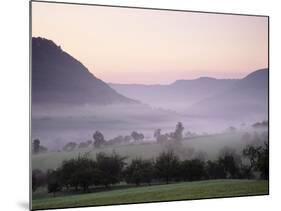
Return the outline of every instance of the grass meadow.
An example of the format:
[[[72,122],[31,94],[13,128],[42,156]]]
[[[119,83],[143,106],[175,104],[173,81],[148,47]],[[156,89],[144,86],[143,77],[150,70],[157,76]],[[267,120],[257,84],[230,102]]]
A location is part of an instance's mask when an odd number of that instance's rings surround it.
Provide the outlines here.
[[[126,188],[126,192],[122,189],[102,191],[101,192],[80,194],[54,197],[50,194],[32,201],[32,209],[59,208],[66,207],[89,206],[135,203],[146,202],[168,201],[173,200],[186,200],[208,198],[241,196],[254,195],[263,195],[268,194],[268,181],[264,180],[231,180],[210,180],[206,181],[184,182],[172,184],[158,185]]]

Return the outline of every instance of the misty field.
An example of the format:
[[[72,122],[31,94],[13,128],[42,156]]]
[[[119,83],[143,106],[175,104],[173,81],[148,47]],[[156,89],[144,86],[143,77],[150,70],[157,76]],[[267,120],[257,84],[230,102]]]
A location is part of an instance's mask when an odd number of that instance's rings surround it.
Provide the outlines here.
[[[139,187],[135,187],[118,190],[106,191],[95,193],[82,194],[76,195],[63,196],[53,197],[51,193],[46,197],[39,199],[32,200],[32,208],[35,209],[54,208],[98,205],[121,204],[128,203],[151,202],[175,200],[185,200],[206,198],[239,196],[256,195],[263,195],[268,194],[268,181],[264,180],[210,180],[208,181],[185,182],[173,184]]]
[[[95,158],[96,154],[100,152],[110,153],[115,152],[120,155],[128,157],[128,160],[136,158],[142,158],[146,159],[155,158],[160,153],[167,148],[167,146],[152,142],[153,143],[133,144],[126,145],[108,146],[103,148],[93,149],[95,148],[79,149],[75,150],[71,152],[49,152],[36,155],[32,155],[32,168],[44,170],[57,168],[63,160],[66,160],[87,153],[92,157]],[[212,135],[208,135],[199,137],[195,137],[190,139],[186,139],[182,142],[183,146],[180,150],[179,154],[184,156],[190,154],[196,157],[196,153],[204,152],[206,158],[211,159],[215,159],[220,150],[224,147],[229,147],[237,150],[237,152],[241,151],[243,147],[247,145],[247,141],[243,140],[242,137],[243,133],[237,132],[233,133],[227,133]]]

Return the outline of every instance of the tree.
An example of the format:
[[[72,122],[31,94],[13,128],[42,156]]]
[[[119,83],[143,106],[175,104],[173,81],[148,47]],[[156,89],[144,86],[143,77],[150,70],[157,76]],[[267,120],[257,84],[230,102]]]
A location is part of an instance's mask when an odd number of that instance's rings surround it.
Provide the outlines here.
[[[166,134],[161,134],[161,129],[156,129],[154,132],[153,136],[156,138],[157,143],[164,144],[162,143],[167,143],[169,136]]]
[[[78,166],[76,160],[77,159],[71,158],[73,159],[63,161],[63,162],[60,169],[61,171],[61,177],[62,185],[66,187],[67,189],[70,187],[75,187],[75,190],[78,190],[79,180],[79,178],[77,174]]]
[[[268,128],[268,124],[269,126],[268,121],[263,121],[261,122],[257,122],[251,126],[254,128],[259,128],[257,129],[262,128]]]
[[[150,160],[134,159],[126,168],[124,171],[124,176],[127,183],[132,183],[136,184],[136,186],[140,185],[140,183],[146,183],[150,184],[154,175],[154,169],[153,162]]]
[[[161,129],[156,129],[154,132],[153,136],[154,136],[155,139],[156,137],[156,141],[159,142],[159,138],[161,135]]]
[[[38,154],[40,150],[40,140],[39,139],[35,139],[34,141],[33,139],[33,145],[32,143],[33,148],[33,152],[34,154]]]
[[[225,148],[221,151],[220,155],[221,154],[218,159],[218,164],[223,167],[224,171],[225,174],[227,178],[239,178],[240,176],[241,157],[236,154],[235,150],[229,148]]]
[[[177,143],[181,143],[181,142],[183,139],[183,132],[184,128],[182,123],[180,122],[177,123],[177,124],[174,132],[170,133],[170,135],[169,135],[171,139]]]
[[[257,163],[256,169],[261,172],[260,178],[268,180],[269,178],[269,144],[265,142],[263,147],[261,147]]]
[[[33,192],[37,190],[40,187],[45,185],[46,183],[46,176],[42,171],[38,169],[34,169],[33,171],[32,169],[32,190]]]
[[[156,139],[157,143],[163,144],[168,142],[170,135],[168,134],[161,134],[161,129],[156,129],[154,132],[154,136]]]
[[[243,149],[242,154],[246,160],[246,164],[243,164],[242,167],[242,172],[243,176],[249,179],[253,176],[253,172],[256,168],[260,152],[260,147],[255,147],[251,145],[248,145]]]
[[[183,137],[183,132],[184,128],[182,123],[180,122],[178,122],[176,126],[175,133],[174,132],[175,138],[175,140],[179,142],[182,141]]]
[[[268,179],[269,175],[269,146],[267,142],[266,143],[265,141],[263,146],[256,146],[248,145],[243,151],[243,155],[247,162],[248,163],[243,166],[244,173],[246,176],[251,177],[253,173],[253,171],[259,171],[260,173],[260,177],[263,179]]]
[[[181,166],[180,171],[181,177],[185,180],[192,181],[196,180],[200,180],[204,178],[205,174],[205,163],[202,161],[198,159],[194,159],[192,160],[185,160],[181,162]]]
[[[170,180],[176,177],[178,172],[179,166],[179,159],[177,155],[171,150],[166,151],[168,152],[163,152],[156,158],[155,167],[156,174],[158,178],[163,179],[165,180],[167,184],[168,184]]]
[[[132,137],[130,135],[126,135],[124,138],[124,143],[129,143],[131,141]]]
[[[114,153],[111,155],[110,156],[103,153],[98,153],[96,156],[97,165],[98,171],[100,178],[100,183],[106,187],[107,187],[111,184],[115,184],[119,182],[120,182],[122,175],[123,168],[125,164],[124,159],[125,161],[125,157],[122,157]]]
[[[146,183],[150,185],[151,183],[151,182],[155,176],[155,172],[154,163],[152,160],[144,160],[142,164],[142,182]]]
[[[76,148],[77,144],[78,143],[72,142],[70,142],[66,144],[63,148],[63,150],[68,152],[72,151]]]
[[[96,179],[99,179],[94,176],[96,176],[97,166],[96,162],[89,158],[85,156],[83,157],[78,157],[77,162],[76,160],[77,164],[76,175],[78,179],[78,183],[81,188],[82,188],[84,192],[88,190],[89,186],[93,185],[94,184]],[[100,182],[98,181],[96,181],[96,184]]]
[[[229,126],[231,127],[227,128],[227,132],[233,133],[237,131],[237,129],[233,126]]]
[[[49,193],[53,193],[53,196],[55,196],[55,193],[61,190],[60,172],[60,170],[48,170],[47,173],[47,183],[48,191]]]
[[[239,170],[240,170],[238,164],[236,163],[234,158],[233,155],[224,155],[226,156],[221,156],[218,161],[219,163],[219,165],[223,166],[225,174],[226,174],[227,178],[238,178],[240,173]]]
[[[144,135],[141,133],[139,133],[135,131],[134,130],[131,134],[131,137],[135,140],[133,141],[139,142],[137,141],[142,141],[144,139]]]
[[[32,153],[35,154],[47,152],[48,150],[47,148],[41,145],[40,146],[40,141],[39,139],[35,139],[34,141],[33,139],[32,146]]]
[[[210,160],[206,162],[206,175],[208,179],[222,179],[226,178],[226,173],[224,169],[224,165],[223,167],[218,161],[212,161]]]
[[[90,185],[97,184],[99,184],[97,172],[97,163],[86,155],[80,156],[79,154],[78,158],[74,158],[69,160],[63,161],[63,162],[60,168],[62,185],[66,187],[67,189],[70,187],[74,187],[77,192],[79,186],[80,187],[84,190],[82,191],[87,191]]]
[[[134,140],[135,141],[139,140],[138,139],[138,133],[135,131],[134,130],[131,134],[131,136]]]
[[[96,131],[93,136],[94,140],[94,147],[99,148],[102,146],[104,146],[106,143],[103,135],[100,131]]]

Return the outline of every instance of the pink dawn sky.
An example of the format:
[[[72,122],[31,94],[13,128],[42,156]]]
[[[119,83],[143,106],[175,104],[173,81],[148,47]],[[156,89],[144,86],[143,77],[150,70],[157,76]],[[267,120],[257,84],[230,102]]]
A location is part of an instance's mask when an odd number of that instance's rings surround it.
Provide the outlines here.
[[[159,84],[167,84],[179,79],[192,79],[203,76],[222,78],[240,78],[255,70],[268,67],[268,19],[264,17],[228,15],[186,12],[151,10],[106,7],[50,3],[32,2],[32,36],[38,36],[53,40],[57,44],[65,51],[80,61],[97,77],[107,82],[124,83]]]

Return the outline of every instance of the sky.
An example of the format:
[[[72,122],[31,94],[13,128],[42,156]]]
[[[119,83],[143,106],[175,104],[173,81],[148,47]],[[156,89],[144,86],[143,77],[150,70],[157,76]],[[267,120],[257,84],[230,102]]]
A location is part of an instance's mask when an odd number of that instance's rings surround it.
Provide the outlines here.
[[[266,17],[232,15],[156,10],[92,6],[52,3],[32,2],[32,37],[42,37],[52,40],[65,51],[81,62],[97,77],[106,82],[133,84],[168,84],[180,79],[192,79],[205,76],[219,78],[241,78],[258,69],[268,67],[268,21]]]

